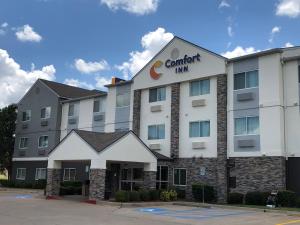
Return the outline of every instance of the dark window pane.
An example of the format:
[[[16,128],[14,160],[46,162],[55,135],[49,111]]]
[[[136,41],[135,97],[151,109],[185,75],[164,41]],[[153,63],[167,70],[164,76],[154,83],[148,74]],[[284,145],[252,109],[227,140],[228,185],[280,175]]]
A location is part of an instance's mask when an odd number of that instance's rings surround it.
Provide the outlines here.
[[[186,171],[187,170],[184,169],[180,170],[180,185],[186,185]]]
[[[229,187],[232,188],[236,188],[236,177],[229,177]]]
[[[168,167],[166,166],[162,166],[161,169],[161,181],[168,181]]]
[[[174,169],[174,183],[175,185],[179,185],[180,184],[179,181],[179,169]]]
[[[160,179],[160,168],[162,167],[158,166],[157,168],[156,179],[158,182]]]
[[[141,168],[133,168],[133,180],[142,180],[143,178],[143,169]]]
[[[98,100],[96,100],[94,101],[93,112],[99,112],[100,110],[100,101]]]
[[[157,100],[157,89],[150,89],[149,92],[149,102],[156,102]]]
[[[234,77],[234,90],[243,89],[245,88],[245,73],[237,73],[239,74],[235,74]]]

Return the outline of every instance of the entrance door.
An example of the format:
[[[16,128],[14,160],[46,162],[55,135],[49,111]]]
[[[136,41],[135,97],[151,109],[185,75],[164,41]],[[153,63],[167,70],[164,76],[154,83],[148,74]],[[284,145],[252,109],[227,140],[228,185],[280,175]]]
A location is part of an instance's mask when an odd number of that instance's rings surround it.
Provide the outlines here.
[[[108,172],[106,176],[107,180],[106,190],[109,194],[109,197],[114,197],[116,192],[119,190],[119,186],[120,168],[120,164],[111,164],[110,166],[110,170]]]

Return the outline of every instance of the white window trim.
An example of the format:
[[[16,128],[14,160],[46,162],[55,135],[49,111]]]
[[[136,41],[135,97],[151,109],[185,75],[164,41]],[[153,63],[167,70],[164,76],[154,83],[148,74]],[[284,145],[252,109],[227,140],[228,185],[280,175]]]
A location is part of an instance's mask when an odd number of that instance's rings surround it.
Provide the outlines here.
[[[49,136],[47,135],[41,135],[43,136],[39,136],[38,141],[38,147],[39,149],[46,148],[49,146]],[[40,146],[40,138],[42,137],[48,137],[48,141],[47,146]]]
[[[46,110],[45,112],[45,116],[46,116],[47,107],[48,108],[50,108],[50,112],[49,117],[44,117],[45,118],[41,117],[42,120],[50,119],[51,117],[51,113],[52,109],[51,106],[49,106],[41,108],[41,110],[44,109]]]
[[[167,187],[169,187],[169,166],[167,165],[160,165],[156,167],[160,167],[160,180],[156,180],[156,183],[159,183],[159,189],[161,189],[161,183],[167,183]],[[161,178],[161,167],[167,167],[168,169],[168,177],[167,181],[162,181]]]
[[[69,103],[68,108],[68,115],[67,113],[69,119],[70,118],[75,118],[76,117],[75,113],[76,115],[76,104],[72,103]],[[74,106],[74,110],[73,115],[69,115],[70,109],[70,105],[73,105]]]
[[[27,173],[26,168],[17,168],[16,175],[16,180],[25,180],[26,178],[26,171]],[[19,173],[17,172],[20,170],[25,170],[25,174],[24,178],[20,178],[18,177]]]
[[[209,95],[211,94],[211,86],[210,88],[211,84],[211,79],[209,78],[205,79],[201,79],[193,80],[189,82],[189,97],[193,97]],[[192,82],[196,82],[205,81],[203,80],[208,80],[209,82],[209,93],[196,95],[191,95],[191,86]]]
[[[22,111],[22,120],[21,118],[22,122],[27,122],[31,121],[31,110],[24,110],[26,111]],[[23,113],[28,111],[29,111],[30,111],[30,116],[28,120],[23,120]]]
[[[147,130],[148,134],[147,135],[147,139],[151,141],[154,140],[164,140],[166,137],[166,132],[165,128],[166,130],[165,124],[151,124],[153,125],[148,125]],[[158,130],[158,126],[160,126],[163,125],[164,127],[164,138],[161,138],[149,139],[149,127],[152,126],[156,126],[157,131]]]
[[[187,186],[187,170],[186,168],[173,168],[173,186],[182,186],[183,187]],[[174,173],[176,169],[183,170],[185,170],[186,172],[186,184],[185,185],[175,184],[175,173]],[[179,177],[180,179],[180,176]]]
[[[71,171],[69,170],[73,170],[71,169],[75,170],[74,176],[74,182],[76,179],[76,175],[77,173],[76,168],[64,168],[63,179],[63,181],[73,181],[73,180],[70,180],[70,176],[70,172],[69,171],[68,177],[69,179],[67,180],[65,178],[65,171],[67,170]]]
[[[120,171],[119,186],[121,189],[121,184],[122,182],[129,183],[130,183],[130,189],[132,192],[133,188],[133,183],[143,183],[144,181],[144,176],[143,179],[139,180],[134,180],[133,177],[133,170],[136,169],[142,169],[144,174],[145,170],[141,167],[123,167],[125,168],[121,168]],[[124,169],[131,170],[130,175],[131,173],[131,177],[129,179],[125,180],[122,179],[122,170]]]
[[[242,117],[238,117],[234,118],[234,136],[256,136],[260,135],[260,120],[260,116],[246,116]],[[258,131],[259,131],[257,134],[247,134],[249,133],[243,134],[235,134],[235,119],[241,119],[246,118],[246,133],[248,130],[248,126],[247,122],[248,118],[255,118],[253,117],[258,117],[259,125],[259,127]]]
[[[195,121],[189,121],[189,129],[188,134],[189,138],[207,138],[211,137],[211,132],[210,128],[211,130],[211,125],[210,120],[199,120]],[[190,137],[190,123],[194,123],[192,122],[199,122],[199,124],[202,122],[209,122],[209,136],[204,136],[194,137]]]
[[[20,137],[19,142],[19,149],[23,149],[28,149],[28,145],[27,147],[23,147],[23,148],[21,146],[21,139],[23,138],[27,138],[27,144],[29,139],[28,137]]]
[[[161,86],[159,87],[149,88],[148,91],[148,100],[149,104],[153,104],[153,103],[166,101],[167,97],[167,90],[166,86]],[[163,88],[165,89],[165,99],[163,100],[158,100],[157,89],[160,89]],[[156,89],[156,101],[154,101],[150,102],[150,90],[153,90]]]
[[[129,91],[128,93],[126,92],[122,94],[116,94],[116,108],[125,108],[130,106],[131,100],[131,96]],[[123,95],[124,95],[127,94],[129,95],[129,104],[128,105],[120,106],[117,105],[117,97]]]
[[[41,180],[46,179],[47,169],[48,168],[36,168],[35,179],[36,180]],[[37,174],[38,170],[45,170],[46,174],[45,172],[45,178],[40,179],[38,178],[37,177],[38,172]]]
[[[245,90],[250,89],[259,88],[259,71],[257,68],[256,70],[252,70],[241,72],[240,72],[233,74],[233,89],[234,91]],[[247,88],[246,85],[246,81],[247,83],[246,78],[246,73],[253,72],[253,71],[257,71],[258,73],[258,86],[252,87]],[[245,74],[245,88],[238,89],[234,89],[234,84],[235,80],[234,79],[236,74],[240,74],[243,73]]]

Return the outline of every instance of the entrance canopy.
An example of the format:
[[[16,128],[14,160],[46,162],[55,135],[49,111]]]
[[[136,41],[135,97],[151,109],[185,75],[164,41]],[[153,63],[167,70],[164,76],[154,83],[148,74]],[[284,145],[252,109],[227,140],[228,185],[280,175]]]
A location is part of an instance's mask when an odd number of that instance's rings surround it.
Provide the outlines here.
[[[157,160],[168,160],[169,158],[151,150],[144,144],[142,140],[131,131],[108,133],[103,133],[80,130],[73,130],[49,153],[48,164],[48,168],[61,168],[61,161],[72,161],[87,160],[91,161],[91,168],[106,169],[106,161],[135,162],[144,163],[144,171],[156,171],[157,167]]]

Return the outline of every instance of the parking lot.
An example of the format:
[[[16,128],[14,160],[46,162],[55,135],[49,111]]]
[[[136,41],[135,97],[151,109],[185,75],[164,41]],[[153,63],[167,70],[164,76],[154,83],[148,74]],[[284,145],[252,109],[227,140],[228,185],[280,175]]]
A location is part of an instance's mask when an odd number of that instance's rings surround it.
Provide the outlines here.
[[[26,192],[7,192],[0,191],[0,225],[84,225],[131,225],[135,224],[142,225],[156,225],[161,224],[168,225],[185,224],[236,225],[246,224],[252,225],[300,224],[300,217],[294,214],[278,213],[248,210],[246,209],[228,209],[215,207],[213,208],[202,208],[178,206],[171,205],[158,207],[124,208],[119,206],[97,205],[93,205],[77,201],[63,200],[46,200],[42,198],[41,194]]]

